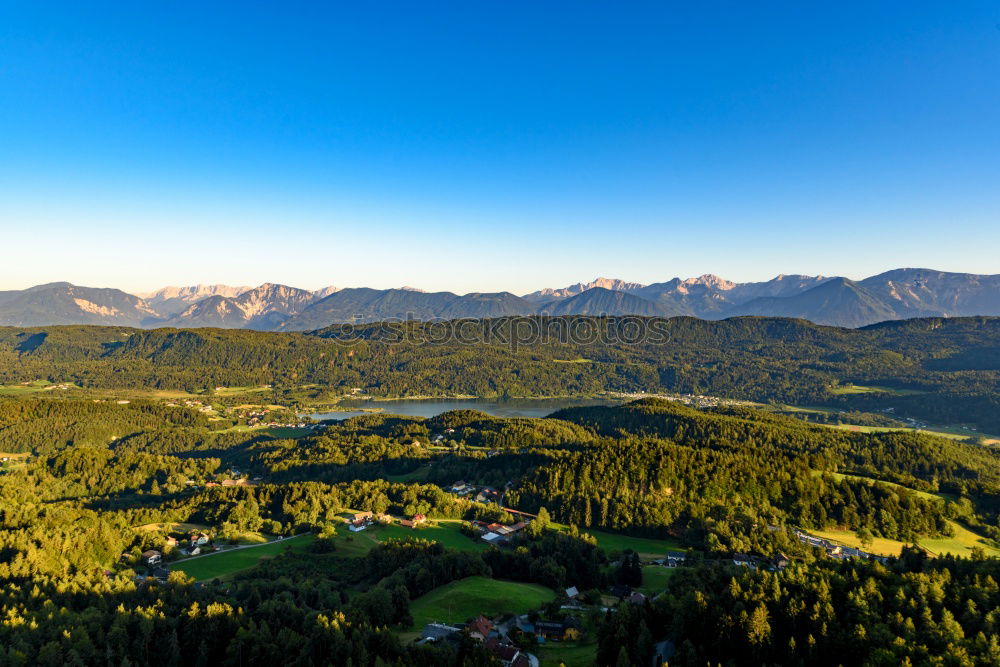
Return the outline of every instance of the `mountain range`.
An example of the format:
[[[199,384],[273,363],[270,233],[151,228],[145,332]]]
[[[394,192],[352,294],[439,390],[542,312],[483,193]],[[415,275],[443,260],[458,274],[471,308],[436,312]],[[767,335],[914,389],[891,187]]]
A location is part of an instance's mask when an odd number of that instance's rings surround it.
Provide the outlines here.
[[[826,325],[859,327],[887,320],[933,316],[1000,315],[1000,276],[944,272],[926,269],[897,269],[857,281],[841,277],[782,275],[765,282],[735,283],[711,274],[683,280],[678,278],[648,285],[606,278],[559,288],[545,288],[519,297],[511,292],[456,294],[449,292],[425,292],[414,288],[384,289],[327,287],[313,291],[268,282],[257,287],[217,285],[170,287],[136,296],[117,289],[83,287],[64,282],[51,283],[22,290],[0,291],[0,326],[38,326],[68,324],[93,324],[144,327],[208,327],[298,331],[311,330],[342,322],[369,322],[390,319],[434,319],[481,318],[531,314],[681,316],[717,319],[748,315],[799,318]]]

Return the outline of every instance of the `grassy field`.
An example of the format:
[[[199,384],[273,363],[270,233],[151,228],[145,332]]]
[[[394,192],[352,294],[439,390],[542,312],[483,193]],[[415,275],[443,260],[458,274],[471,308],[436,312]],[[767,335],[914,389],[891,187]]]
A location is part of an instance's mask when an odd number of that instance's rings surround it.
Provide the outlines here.
[[[677,568],[672,568],[664,566],[651,565],[647,565],[642,568],[642,585],[639,590],[648,595],[655,595],[663,591],[666,587],[668,580],[678,572]]]
[[[31,382],[11,385],[0,385],[0,395],[5,396],[20,396],[42,392],[61,392],[81,389],[78,385],[70,383],[58,384],[54,384],[46,381],[39,380]]]
[[[934,554],[952,554],[967,557],[971,555],[973,547],[978,546],[983,548],[988,556],[1000,557],[1000,550],[987,544],[983,538],[955,522],[949,522],[955,530],[955,537],[937,538],[923,538],[919,540],[918,544]],[[898,541],[881,538],[875,538],[870,547],[864,547],[853,531],[841,530],[831,530],[829,531],[809,531],[814,535],[844,545],[863,549],[872,553],[889,556],[898,556],[905,543]]]
[[[233,550],[171,563],[171,570],[182,571],[199,581],[227,576],[256,566],[261,560],[273,557],[284,552],[288,548],[297,552],[305,551],[309,543],[314,539],[314,535],[304,535],[270,543],[265,545]]]
[[[213,392],[215,396],[222,397],[229,397],[271,391],[271,388],[266,386],[236,386],[234,387],[216,387]]]
[[[460,623],[482,614],[492,616],[515,613],[525,613],[553,600],[555,596],[552,590],[540,585],[504,581],[477,576],[459,580],[438,588],[411,602],[410,610],[414,620],[412,630],[417,631],[430,622]]]
[[[460,528],[463,522],[455,520],[449,521],[439,520],[430,525],[415,529],[407,528],[399,525],[377,526],[357,534],[360,535],[370,533],[380,541],[389,538],[403,539],[410,538],[418,538],[437,542],[448,548],[465,551],[485,551],[489,546],[485,541],[478,539],[474,540],[462,534]]]
[[[933,553],[950,553],[970,557],[972,548],[976,546],[982,547],[989,556],[1000,556],[1000,550],[986,544],[982,537],[955,522],[951,522],[955,532],[955,536],[950,538],[928,538],[920,540],[919,544]]]
[[[602,531],[588,528],[580,531],[592,535],[597,541],[599,546],[607,553],[624,551],[630,549],[645,557],[662,557],[668,550],[684,551],[685,550],[676,540],[635,537]],[[562,524],[551,524],[560,530],[567,531],[569,527]]]
[[[829,389],[830,393],[836,395],[846,395],[876,393],[884,393],[892,395],[900,396],[919,395],[927,392],[917,390],[899,389],[877,386],[866,386],[850,384],[834,386]]]
[[[994,435],[965,430],[960,427],[938,427],[919,429],[900,427],[880,427],[845,424],[817,424],[825,427],[864,433],[895,432],[909,432],[942,437],[954,440],[966,440],[973,437],[983,436],[989,442],[1000,441],[1000,437]]]
[[[5,462],[0,462],[0,469],[9,471],[21,468],[25,466],[30,456],[30,453],[24,452],[20,453],[0,452],[0,458],[8,458],[9,460]]]
[[[593,640],[579,643],[575,642],[549,643],[539,647],[534,653],[539,659],[540,667],[558,667],[562,665],[569,667],[589,667],[595,663],[597,644]]]

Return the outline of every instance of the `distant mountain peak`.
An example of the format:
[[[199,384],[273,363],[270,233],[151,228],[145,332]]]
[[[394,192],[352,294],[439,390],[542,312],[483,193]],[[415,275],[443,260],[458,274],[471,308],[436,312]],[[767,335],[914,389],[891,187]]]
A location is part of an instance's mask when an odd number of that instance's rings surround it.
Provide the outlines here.
[[[613,278],[599,277],[587,283],[579,283],[562,288],[545,288],[524,296],[528,301],[541,302],[572,297],[594,288],[600,288],[615,291],[627,292],[643,288],[643,284]]]
[[[0,326],[39,326],[63,324],[93,324],[132,326],[221,327],[272,330],[310,330],[338,323],[394,319],[481,318],[538,313],[563,314],[626,314],[697,317],[714,320],[739,315],[779,316],[806,319],[816,323],[854,327],[899,318],[1000,315],[1000,275],[965,274],[922,268],[898,268],[857,281],[842,277],[782,274],[763,282],[735,283],[712,273],[684,279],[676,278],[649,285],[604,277],[558,289],[546,288],[521,297],[506,292],[457,294],[449,292],[428,293],[410,286],[393,289],[351,288],[341,289],[331,286],[314,291],[268,282],[255,287],[201,285],[164,287],[141,298],[116,289],[84,287],[67,282],[55,282],[20,290],[0,291]]]

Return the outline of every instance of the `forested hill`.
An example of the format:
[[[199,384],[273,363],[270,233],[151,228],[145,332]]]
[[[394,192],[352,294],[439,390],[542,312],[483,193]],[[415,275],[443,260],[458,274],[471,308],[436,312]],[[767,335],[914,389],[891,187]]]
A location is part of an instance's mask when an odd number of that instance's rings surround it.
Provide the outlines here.
[[[0,328],[0,385],[41,379],[97,387],[138,387],[204,390],[219,386],[273,385],[275,392],[315,383],[318,397],[332,399],[357,389],[374,396],[534,396],[623,392],[675,392],[797,404],[823,404],[870,411],[885,409],[939,423],[971,423],[991,432],[1000,430],[1000,318],[930,318],[888,323],[860,329],[824,327],[800,320],[746,317],[714,322],[689,318],[517,317],[465,322],[461,341],[448,334],[458,323],[377,324],[353,328],[333,327],[303,334],[209,329],[188,330],[74,326],[35,328]],[[853,395],[837,388],[849,383],[886,389]]]

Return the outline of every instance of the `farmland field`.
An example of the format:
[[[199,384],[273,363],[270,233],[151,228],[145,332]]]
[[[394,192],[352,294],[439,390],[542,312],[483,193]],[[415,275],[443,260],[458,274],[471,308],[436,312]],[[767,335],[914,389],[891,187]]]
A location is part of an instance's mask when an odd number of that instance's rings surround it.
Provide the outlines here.
[[[670,578],[678,572],[678,568],[672,568],[664,566],[652,565],[647,565],[642,568],[642,585],[639,590],[648,595],[655,595],[661,592],[666,588],[667,582]]]
[[[956,534],[952,537],[934,538],[923,538],[918,541],[918,545],[923,547],[934,554],[952,554],[965,557],[970,557],[973,547],[978,546],[984,549],[988,556],[1000,556],[1000,550],[986,543],[983,538],[955,522],[950,522]],[[828,540],[849,546],[859,548],[875,554],[891,556],[899,555],[902,548],[906,543],[882,538],[875,538],[870,547],[863,547],[853,531],[843,530],[831,530],[829,531],[809,531],[810,533]]]
[[[263,559],[270,558],[282,553],[287,549],[300,552],[305,550],[308,544],[314,539],[314,535],[302,535],[284,540],[271,542],[264,545],[237,549],[171,563],[171,570],[184,572],[198,581],[230,575],[254,567]]]
[[[597,646],[595,641],[580,643],[575,642],[549,643],[539,647],[534,652],[539,659],[540,667],[558,667],[563,664],[567,667],[588,667],[594,664],[596,656]]]
[[[540,585],[504,581],[476,576],[453,582],[438,588],[411,602],[410,610],[414,620],[412,629],[417,631],[430,622],[460,623],[482,614],[492,616],[515,613],[525,613],[553,600],[555,596],[552,590]]]
[[[470,538],[460,532],[460,528],[463,522],[457,521],[437,521],[431,525],[413,529],[408,528],[398,525],[378,526],[371,528],[364,532],[372,531],[373,535],[380,541],[389,538],[402,539],[415,538],[438,542],[445,547],[465,551],[485,551],[489,546],[482,540]]]
[[[645,557],[662,557],[666,551],[674,550],[681,551],[686,550],[677,541],[669,539],[635,537],[602,531],[589,528],[580,532],[585,532],[595,538],[602,549],[608,553],[630,549]],[[562,530],[568,530],[568,526],[553,523],[552,525]]]

